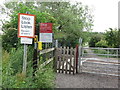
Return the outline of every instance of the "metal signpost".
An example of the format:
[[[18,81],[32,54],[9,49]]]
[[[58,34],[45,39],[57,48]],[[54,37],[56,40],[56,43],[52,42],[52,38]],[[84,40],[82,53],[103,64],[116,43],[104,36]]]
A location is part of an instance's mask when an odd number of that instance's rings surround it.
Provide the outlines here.
[[[82,38],[79,38],[79,45],[78,50],[79,48],[78,52],[79,50],[79,57],[78,55],[79,60],[78,64],[79,68],[79,72],[81,72],[81,57],[82,51],[81,53],[82,45]]]
[[[23,71],[22,74],[23,72],[26,76],[27,59],[27,44],[32,44],[32,38],[34,38],[35,28],[35,15],[27,14],[23,13],[19,13],[18,16],[19,17],[18,20],[18,37],[22,38],[21,39],[21,44],[24,44],[24,49],[23,64]]]

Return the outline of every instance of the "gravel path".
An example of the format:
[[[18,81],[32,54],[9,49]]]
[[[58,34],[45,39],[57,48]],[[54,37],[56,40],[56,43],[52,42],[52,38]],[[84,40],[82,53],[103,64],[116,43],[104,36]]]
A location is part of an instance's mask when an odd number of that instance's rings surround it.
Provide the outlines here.
[[[74,75],[66,74],[57,73],[56,76],[56,81],[55,79],[56,87],[57,88],[118,88],[118,77],[112,76],[99,75],[95,74],[89,74],[85,73],[79,74]]]

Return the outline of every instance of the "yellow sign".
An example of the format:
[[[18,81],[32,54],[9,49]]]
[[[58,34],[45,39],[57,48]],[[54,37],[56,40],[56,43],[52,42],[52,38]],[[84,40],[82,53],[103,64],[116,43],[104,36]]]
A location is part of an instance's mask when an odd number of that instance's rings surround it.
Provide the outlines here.
[[[41,50],[42,50],[42,42],[38,42],[38,49]]]

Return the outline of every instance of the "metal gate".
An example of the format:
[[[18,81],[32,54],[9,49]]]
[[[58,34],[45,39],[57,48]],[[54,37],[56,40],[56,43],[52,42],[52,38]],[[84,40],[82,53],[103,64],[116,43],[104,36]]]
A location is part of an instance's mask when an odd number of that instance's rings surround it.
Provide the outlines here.
[[[120,48],[97,48],[81,47],[80,45],[79,50],[79,72],[82,73],[84,72],[89,73],[101,74],[110,75],[118,76],[119,74],[119,68],[118,68],[120,64],[120,62],[118,62],[119,54],[118,54],[120,50]]]

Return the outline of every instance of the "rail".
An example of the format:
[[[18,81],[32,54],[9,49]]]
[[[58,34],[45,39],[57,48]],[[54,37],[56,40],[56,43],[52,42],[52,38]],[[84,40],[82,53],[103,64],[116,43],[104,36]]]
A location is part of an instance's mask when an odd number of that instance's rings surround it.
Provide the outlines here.
[[[54,60],[54,52],[55,48],[49,48],[47,49],[46,49],[39,51],[39,55],[38,66],[43,67],[47,65],[52,61]]]

